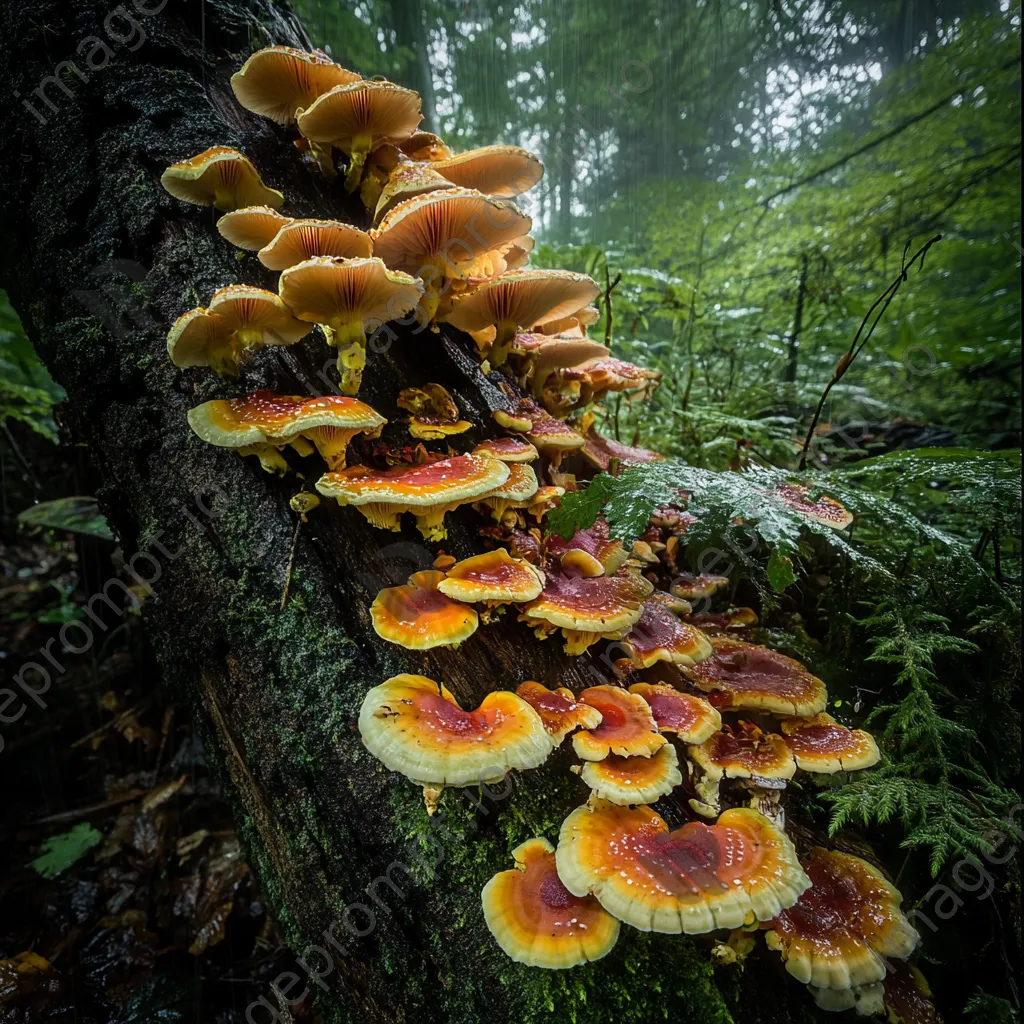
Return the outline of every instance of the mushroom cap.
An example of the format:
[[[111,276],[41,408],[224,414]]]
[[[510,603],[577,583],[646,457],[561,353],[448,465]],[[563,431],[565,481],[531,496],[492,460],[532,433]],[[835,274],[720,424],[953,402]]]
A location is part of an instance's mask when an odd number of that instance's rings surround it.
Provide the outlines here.
[[[291,223],[291,219],[266,206],[250,206],[224,213],[218,220],[216,225],[219,233],[232,244],[240,248],[257,252],[270,242],[282,227]]]
[[[671,593],[675,596],[691,601],[708,598],[727,586],[730,582],[728,577],[711,574],[703,574],[697,575],[686,572],[682,572],[673,579]]]
[[[515,961],[534,967],[564,969],[601,958],[613,948],[618,937],[620,923],[604,910],[593,896],[575,897],[558,880],[554,848],[546,839],[534,838],[520,845],[513,852],[516,869],[499,872],[483,887],[482,900],[486,925],[504,952]]]
[[[209,365],[207,353],[209,348],[226,342],[233,330],[224,319],[211,313],[206,309],[201,307],[185,313],[176,320],[167,336],[168,355],[174,365],[180,368]]]
[[[599,357],[595,357],[586,362],[581,363],[577,368],[585,372],[595,393],[631,391],[649,387],[663,376],[661,372],[642,367],[630,362],[606,355]]]
[[[258,330],[262,332],[264,345],[290,345],[302,339],[312,330],[311,326],[296,318],[282,300],[272,292],[246,285],[231,285],[214,292],[206,311],[219,317],[227,324],[230,330]]]
[[[475,189],[483,193],[504,198],[512,198],[533,188],[540,180],[543,174],[543,165],[537,157],[521,147],[506,145],[493,145],[475,149],[435,161],[431,165],[453,184],[461,187]]]
[[[766,647],[749,644],[727,636],[710,637],[713,655],[699,664],[684,668],[684,673],[704,691],[719,691],[727,698],[727,706],[737,708],[759,708],[785,715],[812,716],[824,710],[827,698],[826,685],[798,662]]]
[[[578,699],[601,712],[602,720],[596,727],[578,732],[573,737],[574,751],[583,761],[599,761],[613,754],[625,757],[648,757],[666,744],[667,740],[659,732],[649,706],[643,698],[617,686],[601,685],[585,689]]]
[[[832,774],[841,771],[852,771],[871,767],[879,761],[880,755],[876,742],[870,734],[862,730],[854,730],[838,723],[828,713],[820,713],[808,719],[792,719],[781,722],[782,731],[800,769],[811,772]]]
[[[543,573],[528,562],[512,558],[504,547],[459,561],[447,571],[446,577],[438,583],[438,590],[452,599],[463,602],[526,602],[534,599],[541,593],[543,586]]]
[[[542,594],[524,609],[525,618],[545,621],[562,629],[603,634],[626,631],[640,617],[643,601],[653,588],[652,584],[642,577],[627,573],[617,575],[588,578],[549,574]]]
[[[321,427],[336,427],[347,431],[377,433],[388,422],[372,408],[357,399],[346,396],[329,395],[320,397],[284,396],[268,390],[260,390],[241,398],[208,401],[188,411],[188,420],[193,430],[203,441],[222,447],[237,448],[274,439],[284,441],[305,431]]]
[[[575,367],[583,361],[602,355],[607,355],[608,349],[603,345],[586,338],[556,338],[546,339],[531,350],[530,363],[532,378],[532,395],[540,399],[549,376],[556,370],[567,367]]]
[[[297,117],[299,132],[312,142],[330,143],[347,152],[351,151],[355,138],[370,137],[370,150],[386,143],[398,144],[410,136],[422,119],[420,95],[414,91],[390,82],[361,80],[337,86],[322,94]]]
[[[689,744],[701,744],[722,728],[721,715],[712,705],[698,697],[682,692],[667,684],[636,683],[629,688],[630,693],[641,696],[649,706],[658,729],[662,733],[675,733],[682,742]]]
[[[398,465],[381,470],[366,466],[353,466],[339,472],[324,474],[315,485],[322,495],[335,498],[344,504],[356,505],[382,503],[414,507],[426,507],[479,497],[507,479],[510,468],[501,462],[483,456],[460,455],[430,463],[418,465]]]
[[[264,185],[254,165],[241,153],[229,147],[214,146],[187,160],[170,165],[161,175],[161,185],[173,196],[186,202],[203,206],[214,206],[227,212],[244,207],[263,206],[278,209],[284,202],[283,194]],[[218,190],[231,196],[229,203],[218,199]]]
[[[289,267],[281,272],[279,287],[281,298],[300,320],[328,324],[339,318],[386,322],[406,316],[416,305],[422,293],[422,283],[406,274],[389,269],[382,260],[373,257],[348,259],[328,256],[317,256]]]
[[[721,612],[708,612],[692,614],[687,616],[687,621],[696,626],[707,633],[721,633],[746,629],[757,624],[759,618],[752,608],[744,607],[732,607]]]
[[[791,779],[795,773],[796,763],[784,739],[776,734],[765,734],[756,725],[741,721],[735,726],[725,725],[702,744],[689,746],[688,753],[692,760],[701,767],[710,779],[732,778]]]
[[[593,798],[605,800],[617,805],[646,804],[668,795],[677,786],[682,784],[683,778],[678,766],[678,757],[674,747],[667,743],[649,757],[640,756],[624,757],[613,754],[598,761],[585,761],[580,776],[593,792]]]
[[[445,687],[424,676],[404,674],[390,678],[367,693],[359,714],[359,730],[366,748],[388,768],[416,782],[453,786],[469,786],[500,779],[512,769],[533,769],[545,761],[553,747],[537,713],[524,700],[509,691],[491,691],[475,711],[464,711]]]
[[[567,575],[577,575],[594,576],[613,573],[625,563],[629,556],[621,541],[610,538],[610,529],[606,520],[599,518],[591,527],[577,529],[568,541],[556,534],[550,534],[544,539],[545,554],[555,557]]]
[[[665,456],[648,449],[627,445],[602,435],[592,428],[587,434],[582,449],[582,454],[592,466],[607,473],[611,465],[613,459],[623,464],[639,464],[663,460]]]
[[[526,463],[535,461],[539,456],[537,448],[529,442],[514,437],[503,437],[487,439],[474,447],[473,454],[481,454],[508,463]]]
[[[687,665],[693,665],[711,656],[712,650],[710,641],[700,630],[682,621],[659,600],[646,600],[641,615],[622,643],[632,653],[631,662],[645,668],[661,661]]]
[[[348,224],[330,220],[298,219],[284,224],[276,234],[259,252],[259,261],[269,269],[281,271],[316,257],[366,258],[371,256],[372,244],[368,234]]]
[[[739,928],[751,912],[759,920],[769,920],[794,903],[810,883],[787,836],[758,812],[746,807],[724,811],[714,826],[691,821],[672,832],[662,818],[646,805],[628,809],[601,800],[573,811],[561,826],[556,860],[559,876],[572,894],[592,893],[610,914],[642,931],[703,933],[719,928]]]
[[[538,491],[538,483],[536,474],[532,467],[524,463],[504,463],[508,466],[509,474],[505,481],[482,497],[482,500],[491,499],[507,502],[529,504]]]
[[[405,201],[392,208],[372,234],[374,251],[388,266],[418,274],[440,257],[450,276],[472,265],[488,253],[511,243],[513,239],[529,231],[532,222],[512,201],[495,199],[470,189],[451,188],[430,192]]]
[[[377,223],[397,205],[412,198],[428,193],[452,188],[454,184],[439,173],[430,163],[414,162],[407,162],[399,164],[390,174],[387,182],[382,191],[374,212],[374,218]]]
[[[900,909],[901,895],[874,866],[855,856],[815,847],[802,862],[811,884],[798,901],[769,922],[768,945],[782,953],[787,971],[800,981],[821,989],[843,990],[884,980],[887,971],[883,958],[909,956],[920,938]]]
[[[782,501],[798,514],[838,530],[844,529],[853,522],[853,516],[842,504],[822,494],[815,502],[810,499],[810,488],[801,485],[787,484],[780,484],[769,494]]]
[[[309,106],[321,95],[338,86],[346,85],[360,80],[360,76],[341,67],[320,51],[308,52],[284,46],[272,46],[260,50],[251,55],[231,80],[232,89],[239,103],[248,110],[284,124],[295,122],[297,112]]]
[[[414,161],[432,161],[444,159],[452,155],[449,147],[440,137],[433,133],[425,131],[417,130],[397,146],[405,156]]]
[[[543,414],[532,421],[526,436],[535,446],[545,452],[554,454],[581,449],[585,443],[584,437],[562,421]]]
[[[516,693],[525,700],[537,711],[554,745],[558,746],[570,732],[577,728],[592,729],[599,725],[602,717],[599,710],[577,699],[569,688],[561,687],[550,690],[541,683],[534,681],[525,681],[517,687]]]
[[[567,317],[547,322],[537,327],[537,331],[542,334],[551,336],[576,331],[582,336],[585,328],[597,322],[601,314],[597,307],[593,305],[587,305],[580,310]],[[528,239],[532,243],[534,239]],[[531,251],[533,247],[531,243],[530,247]]]
[[[370,609],[374,630],[384,639],[412,650],[425,650],[440,646],[456,646],[473,634],[479,625],[478,614],[471,607],[453,600],[439,591],[439,584],[445,579],[445,573],[434,570],[425,570],[413,574],[406,585],[386,588],[379,592]]]
[[[455,301],[446,319],[461,330],[476,331],[493,324],[510,322],[519,327],[528,328],[546,321],[571,315],[592,301],[601,292],[596,283],[586,275],[564,270],[525,268],[507,272]]]

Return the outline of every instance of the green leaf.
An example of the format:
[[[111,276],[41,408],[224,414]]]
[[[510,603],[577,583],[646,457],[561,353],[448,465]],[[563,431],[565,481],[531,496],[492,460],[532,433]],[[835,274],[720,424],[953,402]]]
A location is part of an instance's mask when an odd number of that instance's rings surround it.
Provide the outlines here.
[[[781,593],[789,586],[796,582],[796,576],[793,569],[793,563],[791,558],[782,554],[776,548],[770,557],[767,566],[767,574],[769,582],[776,593]]]
[[[29,865],[44,878],[52,878],[62,873],[81,859],[103,839],[102,834],[89,823],[80,823],[69,831],[50,838],[43,844],[40,855]]]

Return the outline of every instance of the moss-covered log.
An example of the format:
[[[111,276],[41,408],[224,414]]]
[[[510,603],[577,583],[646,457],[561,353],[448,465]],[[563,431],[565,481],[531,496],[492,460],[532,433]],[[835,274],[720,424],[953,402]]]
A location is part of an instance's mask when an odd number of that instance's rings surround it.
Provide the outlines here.
[[[189,431],[185,411],[201,401],[267,386],[285,393],[324,392],[334,378],[333,359],[318,334],[292,349],[262,352],[231,385],[202,370],[177,371],[166,358],[165,333],[176,317],[236,280],[273,288],[273,275],[218,236],[213,212],[173,201],[158,185],[162,168],[214,144],[234,145],[252,158],[269,184],[285,191],[289,214],[327,216],[352,207],[341,188],[331,189],[300,163],[288,131],[238,108],[227,80],[251,49],[272,42],[307,45],[301,27],[285,10],[257,0],[128,0],[119,8],[98,0],[1,0],[5,38],[4,95],[17,97],[4,118],[0,178],[4,198],[2,280],[40,353],[69,396],[62,417],[66,438],[86,445],[104,477],[101,501],[127,552],[149,552],[134,567],[153,587],[145,612],[167,683],[192,705],[236,807],[238,826],[273,909],[310,975],[278,979],[286,1001],[314,984],[325,1019],[333,1021],[508,1021],[799,1020],[813,1017],[810,997],[764,951],[741,970],[713,964],[710,941],[624,931],[614,954],[593,966],[549,973],[516,965],[498,949],[485,929],[478,894],[489,875],[511,865],[510,849],[534,834],[555,838],[560,821],[586,794],[564,755],[489,792],[446,791],[436,820],[427,819],[419,790],[385,770],[363,750],[354,723],[366,690],[399,670],[441,678],[465,703],[529,677],[579,687],[591,678],[583,659],[565,659],[556,641],[538,642],[508,615],[456,650],[418,655],[381,643],[370,628],[368,607],[378,588],[428,564],[434,552],[409,528],[400,536],[375,531],[355,511],[322,504],[300,530],[289,602],[279,609],[295,521],[287,503],[300,481],[268,477],[255,461],[204,445]],[[435,379],[450,388],[479,437],[491,432],[490,404],[497,396],[456,333],[404,332],[371,357],[361,395],[395,422],[398,388]],[[448,550],[461,557],[480,549],[469,511],[452,517]],[[269,992],[250,1019],[269,1020],[278,997]],[[664,812],[678,822],[686,815],[671,803]]]

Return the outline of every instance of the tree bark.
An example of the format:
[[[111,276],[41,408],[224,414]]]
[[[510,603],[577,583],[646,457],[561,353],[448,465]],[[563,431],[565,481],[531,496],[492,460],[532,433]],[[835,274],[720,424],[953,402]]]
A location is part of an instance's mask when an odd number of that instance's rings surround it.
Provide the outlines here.
[[[444,681],[465,705],[474,707],[487,691],[533,678],[578,688],[599,680],[599,664],[563,657],[559,641],[539,642],[509,613],[456,650],[410,653],[376,638],[367,612],[377,590],[428,564],[436,551],[408,526],[400,536],[374,531],[357,511],[323,503],[300,529],[289,603],[279,610],[296,518],[287,505],[301,478],[270,478],[255,461],[201,443],[188,428],[186,411],[202,401],[268,387],[284,393],[323,393],[335,379],[332,356],[318,334],[291,348],[263,351],[236,382],[222,382],[205,369],[176,370],[167,359],[164,335],[177,316],[231,282],[276,288],[276,277],[217,235],[213,211],[179,204],[158,185],[164,166],[217,144],[239,147],[287,198],[287,214],[354,217],[350,199],[300,164],[289,131],[236,106],[227,79],[252,49],[272,43],[307,46],[302,28],[286,10],[265,0],[128,0],[113,13],[107,0],[0,0],[7,50],[19,56],[0,71],[5,95],[22,94],[4,118],[0,172],[4,201],[2,281],[42,357],[69,395],[61,417],[65,438],[85,445],[106,481],[99,496],[126,554],[154,592],[144,611],[166,682],[192,707],[236,812],[238,828],[273,911],[305,968],[249,1010],[251,1021],[290,1020],[275,1008],[312,987],[325,1021],[650,1021],[668,1015],[697,1022],[813,1019],[813,1003],[764,949],[741,971],[712,965],[710,939],[646,935],[627,928],[606,960],[567,972],[546,972],[513,963],[496,947],[484,924],[478,894],[489,876],[511,866],[510,849],[536,834],[555,840],[560,822],[587,794],[562,750],[542,768],[487,791],[445,791],[437,819],[427,818],[419,789],[381,767],[362,747],[354,722],[365,691],[394,673],[412,670]],[[448,387],[475,428],[471,442],[491,432],[498,393],[471,356],[469,339],[443,328],[442,333],[399,331],[388,350],[371,354],[360,396],[391,418],[385,437],[407,443],[394,400],[400,387],[434,380]],[[460,558],[480,550],[472,511],[451,515],[447,550]],[[675,824],[687,817],[680,804],[662,807]],[[308,488],[318,474],[307,460]]]

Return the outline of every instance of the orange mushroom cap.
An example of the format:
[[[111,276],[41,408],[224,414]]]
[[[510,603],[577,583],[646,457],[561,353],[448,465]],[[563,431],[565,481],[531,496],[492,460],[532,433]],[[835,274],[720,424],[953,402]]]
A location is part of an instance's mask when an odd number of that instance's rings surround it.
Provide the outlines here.
[[[488,694],[475,711],[464,711],[445,687],[424,676],[404,674],[393,677],[368,692],[359,714],[359,730],[366,748],[389,768],[416,782],[452,786],[470,786],[503,778],[510,770],[535,768],[545,761],[553,747],[537,713],[523,699],[508,691],[494,691]]]
[[[368,234],[348,224],[329,220],[301,219],[293,220],[282,226],[274,237],[259,252],[260,262],[270,270],[284,270],[316,257],[365,258],[371,256],[372,244]]]
[[[807,719],[795,719],[783,721],[781,727],[799,768],[805,771],[830,774],[841,771],[852,771],[871,767],[879,761],[880,755],[876,742],[870,734],[862,730],[853,730],[838,723],[829,714],[821,713]]]
[[[486,194],[506,198],[512,198],[533,188],[540,180],[543,174],[543,165],[537,157],[518,146],[494,145],[476,149],[431,162],[431,166],[456,186],[474,189]]]
[[[507,437],[487,439],[474,447],[473,453],[487,456],[508,463],[527,463],[535,461],[539,456],[537,448],[529,442],[517,438]]]
[[[438,589],[446,574],[436,570],[425,570],[413,574],[406,585],[386,588],[379,592],[370,609],[371,617],[376,633],[384,639],[412,650],[425,650],[440,646],[457,646],[475,632],[479,624],[479,617],[474,609],[447,596]]]
[[[597,727],[576,733],[573,738],[574,751],[583,761],[599,761],[613,754],[625,757],[649,757],[668,742],[659,732],[649,706],[643,698],[619,687],[602,685],[585,689],[578,699],[601,712],[602,720]]]
[[[826,685],[798,662],[770,649],[731,638],[710,637],[714,655],[699,664],[684,668],[684,673],[704,691],[721,691],[731,708],[759,708],[785,715],[808,716],[817,714],[824,709],[827,698]]]
[[[648,703],[659,731],[663,733],[675,733],[682,742],[689,744],[701,744],[721,728],[721,714],[707,702],[696,696],[682,692],[667,684],[636,683],[629,688],[630,693],[639,695]]]
[[[901,895],[874,866],[855,856],[815,847],[802,862],[811,884],[798,901],[768,922],[767,944],[782,953],[787,971],[800,981],[819,989],[844,990],[881,981],[887,976],[884,958],[909,956],[920,938],[900,909]]]
[[[375,222],[379,222],[388,213],[402,202],[428,193],[452,188],[453,184],[428,163],[414,162],[405,162],[399,164],[390,174],[382,190],[374,211]]]
[[[161,184],[173,196],[186,202],[203,206],[212,206],[222,211],[232,211],[243,207],[264,206],[276,209],[284,203],[284,194],[264,185],[254,165],[242,153],[228,147],[212,147],[190,159],[170,165],[161,175]]]
[[[694,934],[741,926],[751,912],[757,920],[769,920],[794,903],[810,883],[799,864],[791,841],[762,815],[752,809],[738,808],[725,811],[714,826],[691,822],[674,831],[649,806],[627,808],[600,801],[572,812],[561,826],[556,861],[559,877],[573,895],[593,894],[610,914],[643,931]]]
[[[622,464],[640,464],[663,460],[664,456],[652,450],[627,445],[604,436],[592,429],[586,435],[582,453],[589,463],[603,472],[608,472],[614,459]]]
[[[614,947],[620,925],[592,896],[574,897],[560,882],[556,869],[554,848],[546,839],[536,838],[521,844],[512,852],[516,867],[496,874],[485,886],[482,893],[483,911],[488,928],[505,953],[516,961],[530,966],[551,969],[562,969],[602,958]]]
[[[606,392],[623,392],[653,388],[661,379],[663,373],[606,355],[599,357],[595,357],[579,364],[577,368],[586,373],[595,400],[599,400]]]
[[[219,233],[232,244],[240,248],[257,252],[270,242],[285,225],[292,223],[292,220],[268,206],[250,206],[224,213],[218,220],[216,225]]]
[[[322,94],[297,116],[299,132],[313,143],[329,143],[349,154],[364,138],[366,153],[386,143],[397,144],[408,138],[414,131],[422,118],[420,97],[416,92],[390,82],[358,80],[336,86]]]
[[[527,602],[537,597],[543,589],[543,573],[528,562],[512,558],[504,548],[497,549],[459,561],[449,569],[445,578],[438,583],[438,591],[455,600],[465,602]]]
[[[796,764],[784,739],[776,734],[766,734],[753,723],[742,721],[735,726],[725,725],[700,745],[691,745],[688,749],[689,756],[704,772],[708,779],[739,778],[788,779],[795,775]]]
[[[606,520],[599,518],[591,527],[576,530],[568,541],[556,534],[549,534],[544,540],[545,554],[558,559],[560,567],[565,575],[595,576],[615,573],[628,559],[629,555],[621,541],[610,538],[610,529]]]
[[[752,609],[745,607],[732,607],[722,612],[708,612],[692,614],[687,616],[687,621],[698,628],[707,633],[723,633],[747,629],[757,624],[758,616]]]
[[[631,662],[640,667],[647,668],[660,661],[691,666],[712,656],[711,643],[701,631],[682,621],[660,601],[648,599],[644,604],[642,614],[623,641],[623,645],[631,654]]]
[[[536,474],[531,466],[521,463],[507,463],[509,470],[509,475],[503,483],[479,499],[479,504],[490,508],[494,519],[504,521],[507,513],[510,509],[531,507],[539,488]]]
[[[810,488],[800,485],[780,484],[772,491],[767,493],[783,502],[800,515],[838,530],[844,529],[853,522],[853,515],[837,501],[824,495],[813,502],[810,498]]]
[[[354,466],[339,472],[326,474],[317,481],[316,488],[322,495],[335,498],[341,505],[355,505],[375,527],[396,531],[400,529],[399,516],[408,510],[416,516],[418,528],[427,539],[444,540],[443,517],[445,513],[488,492],[508,478],[510,468],[500,461],[477,455],[462,455],[421,465],[399,465],[380,470],[365,466]]]
[[[536,399],[541,399],[550,377],[555,371],[570,367],[575,368],[577,364],[607,354],[609,350],[603,345],[586,338],[555,338],[546,339],[530,351],[528,369],[531,381],[531,394]],[[585,375],[581,369],[580,378],[585,380]]]
[[[562,421],[544,415],[533,420],[526,435],[529,440],[549,457],[556,466],[564,453],[582,448],[585,443],[585,438]]]
[[[550,336],[566,334],[577,332],[579,336],[583,336],[585,328],[597,322],[600,317],[600,311],[594,305],[587,305],[570,316],[550,321],[536,327],[539,333]],[[533,239],[529,239],[531,251]]]
[[[697,575],[685,572],[674,577],[671,588],[672,594],[685,600],[692,601],[710,597],[720,590],[728,586],[729,582],[729,577],[710,574],[703,574]]]
[[[602,717],[598,709],[576,699],[571,690],[561,687],[551,690],[537,681],[525,681],[517,687],[516,693],[529,703],[538,713],[554,745],[558,746],[570,732],[577,728],[594,729],[600,724]]]
[[[239,71],[232,76],[231,85],[238,102],[246,109],[284,124],[295,122],[298,112],[311,105],[318,97],[336,87],[360,80],[360,76],[339,66],[321,51],[307,52],[284,46],[272,46],[260,50],[251,55]]]
[[[682,784],[683,778],[678,766],[678,757],[673,746],[667,743],[649,757],[639,756],[625,757],[613,754],[598,761],[586,761],[582,767],[581,778],[593,790],[592,799],[606,800],[618,805],[646,804],[668,795],[677,786]]]
[[[452,155],[450,149],[444,141],[434,133],[418,130],[397,145],[402,153],[410,159],[416,161],[431,161],[444,159]]]

